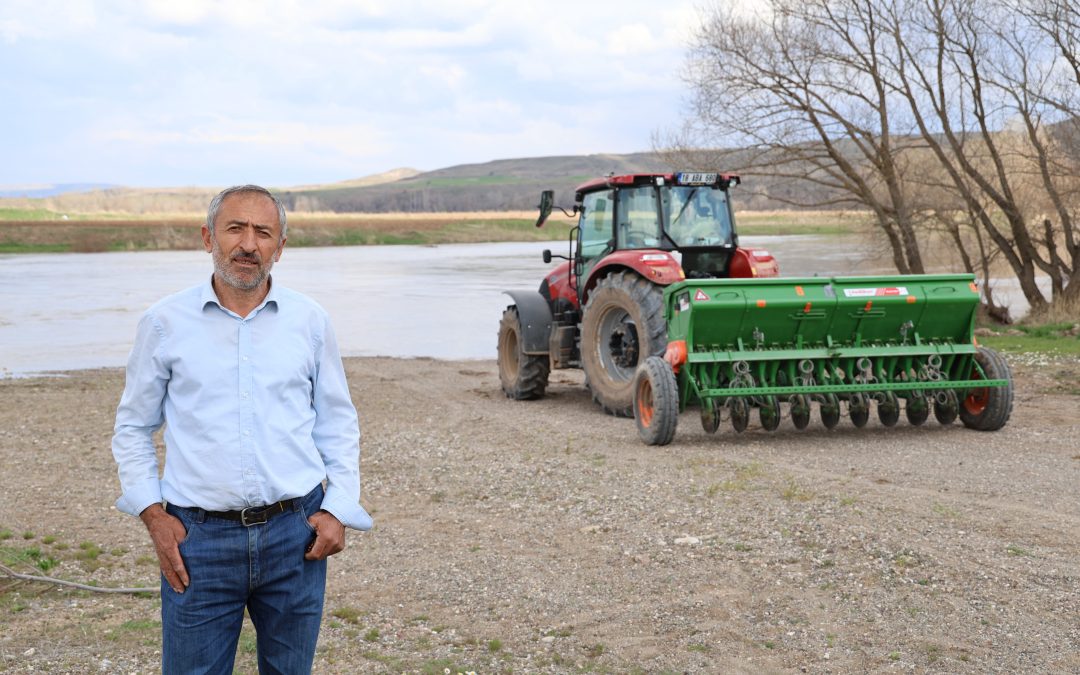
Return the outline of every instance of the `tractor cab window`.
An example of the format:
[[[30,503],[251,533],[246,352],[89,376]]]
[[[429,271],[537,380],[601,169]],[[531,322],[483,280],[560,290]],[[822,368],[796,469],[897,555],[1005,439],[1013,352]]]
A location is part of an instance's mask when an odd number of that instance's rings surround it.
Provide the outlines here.
[[[661,244],[659,213],[655,188],[652,185],[622,189],[618,192],[616,214],[618,222],[617,237],[619,249],[656,248]]]
[[[580,231],[580,252],[583,259],[588,260],[599,256],[610,246],[613,234],[613,203],[611,190],[586,194],[582,202],[583,210],[579,223]]]
[[[663,210],[666,215],[667,229],[669,236],[680,246],[702,246],[711,247],[731,244],[733,233],[726,190],[706,186],[672,186],[670,190],[662,191]]]

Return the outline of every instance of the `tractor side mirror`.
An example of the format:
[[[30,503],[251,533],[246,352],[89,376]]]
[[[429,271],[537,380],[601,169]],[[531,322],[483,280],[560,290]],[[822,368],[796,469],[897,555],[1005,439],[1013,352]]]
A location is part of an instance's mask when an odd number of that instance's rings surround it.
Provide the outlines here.
[[[550,249],[544,249],[542,253],[543,262],[546,264],[551,262],[552,258],[552,254]]]
[[[544,190],[541,194],[539,209],[539,216],[535,225],[537,228],[541,227],[552,212],[554,201],[554,190]]]

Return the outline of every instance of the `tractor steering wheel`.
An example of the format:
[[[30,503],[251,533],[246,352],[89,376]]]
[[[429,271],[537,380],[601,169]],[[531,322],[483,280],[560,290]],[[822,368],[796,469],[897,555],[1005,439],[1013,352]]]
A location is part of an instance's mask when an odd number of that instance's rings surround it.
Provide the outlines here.
[[[646,246],[646,240],[648,233],[643,230],[631,230],[629,224],[624,223],[620,225],[623,233],[623,241],[626,248],[638,248]]]

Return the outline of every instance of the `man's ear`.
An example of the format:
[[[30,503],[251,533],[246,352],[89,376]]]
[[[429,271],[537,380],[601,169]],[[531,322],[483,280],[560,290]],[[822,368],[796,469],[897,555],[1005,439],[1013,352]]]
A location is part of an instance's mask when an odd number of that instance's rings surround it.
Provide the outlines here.
[[[201,228],[201,232],[204,245],[206,252],[211,252],[213,248],[213,242],[212,235],[209,229],[206,224],[203,224]]]
[[[276,252],[275,251],[274,260],[275,263],[279,261],[286,244],[287,237],[283,237]]]

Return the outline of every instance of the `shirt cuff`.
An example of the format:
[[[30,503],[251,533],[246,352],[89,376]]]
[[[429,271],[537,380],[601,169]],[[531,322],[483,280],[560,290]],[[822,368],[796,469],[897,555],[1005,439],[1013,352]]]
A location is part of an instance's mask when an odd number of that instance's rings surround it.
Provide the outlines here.
[[[159,481],[155,479],[139,485],[133,486],[126,490],[115,503],[117,510],[137,517],[147,508],[155,503],[160,504],[162,500]]]
[[[373,522],[371,516],[358,504],[352,502],[340,492],[328,487],[320,508],[332,514],[345,526],[353,529],[365,531],[371,529]]]

